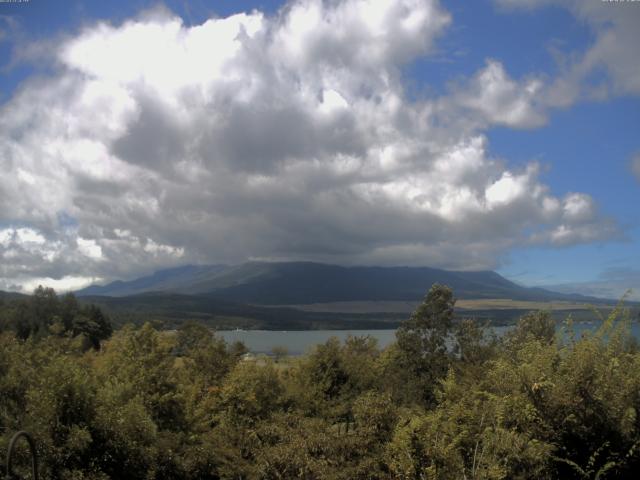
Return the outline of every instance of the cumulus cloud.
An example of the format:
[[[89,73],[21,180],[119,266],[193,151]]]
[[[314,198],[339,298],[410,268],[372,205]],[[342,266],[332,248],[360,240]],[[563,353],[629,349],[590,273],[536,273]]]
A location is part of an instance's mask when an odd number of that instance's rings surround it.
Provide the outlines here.
[[[167,11],[118,24],[96,23],[56,47],[56,73],[28,81],[0,109],[0,276],[0,288],[50,278],[76,286],[85,281],[129,277],[154,268],[194,262],[236,262],[251,258],[276,259],[310,259],[343,263],[425,264],[453,268],[492,268],[501,254],[515,244],[590,242],[612,234],[589,196],[575,192],[559,199],[542,183],[536,163],[516,171],[490,155],[484,130],[495,124],[527,129],[545,123],[544,112],[537,103],[538,79],[512,79],[498,61],[492,60],[471,78],[455,86],[445,97],[414,101],[402,92],[401,66],[420,56],[429,54],[452,18],[435,0],[347,0],[332,2],[301,0],[288,5],[271,18],[257,11],[209,20],[189,28]]]
[[[590,26],[594,33],[594,41],[583,53],[566,52],[559,76],[548,87],[545,93],[546,103],[550,106],[564,106],[569,105],[582,98],[600,99],[608,96],[627,95],[640,95],[640,64],[637,60],[637,46],[640,42],[640,10],[636,2],[619,2],[568,0],[494,0],[497,5],[509,9],[530,9],[552,5],[566,8],[580,21]],[[606,73],[602,79],[602,72]]]
[[[480,71],[463,87],[458,90],[454,98],[456,104],[478,114],[481,119],[492,124],[501,125],[518,128],[529,128],[541,126],[546,122],[545,107],[538,99],[543,83],[540,79],[533,78],[518,82],[510,78],[501,63],[495,60],[488,60],[485,68]]]

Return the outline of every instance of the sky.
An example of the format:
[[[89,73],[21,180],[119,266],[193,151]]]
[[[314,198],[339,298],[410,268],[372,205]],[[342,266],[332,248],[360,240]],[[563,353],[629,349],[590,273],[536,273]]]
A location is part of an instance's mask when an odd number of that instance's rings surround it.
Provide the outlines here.
[[[347,265],[419,265],[461,270],[492,269],[519,283],[612,298],[632,288],[631,298],[640,300],[640,70],[640,2],[588,0],[421,0],[165,1],[28,1],[0,4],[0,290],[28,291],[43,283],[62,291],[118,279],[131,279],[163,268],[188,264],[232,264],[250,260],[308,260]]]

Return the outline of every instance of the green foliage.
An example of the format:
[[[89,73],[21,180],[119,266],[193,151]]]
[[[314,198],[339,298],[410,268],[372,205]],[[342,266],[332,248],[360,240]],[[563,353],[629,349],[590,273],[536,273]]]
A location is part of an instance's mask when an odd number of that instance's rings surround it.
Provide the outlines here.
[[[521,344],[531,340],[535,340],[546,343],[552,343],[555,335],[555,323],[549,311],[539,311],[537,312],[531,312],[523,316],[512,331],[507,333],[506,337],[511,343]]]
[[[405,398],[421,402],[426,405],[432,405],[435,399],[435,389],[438,380],[445,376],[449,367],[450,359],[446,341],[452,329],[455,300],[451,288],[434,283],[425,299],[408,320],[401,325],[396,332],[397,346],[393,363],[396,369],[391,369],[390,375],[402,378],[404,386],[408,387],[405,393]],[[400,387],[395,390],[401,391]]]
[[[593,333],[576,338],[569,321],[560,335],[547,313],[531,313],[500,340],[472,320],[453,321],[454,297],[449,288],[436,285],[429,292],[424,302],[398,332],[396,343],[381,351],[371,337],[349,337],[343,344],[333,337],[304,356],[287,358],[245,357],[246,347],[241,344],[228,345],[204,326],[186,322],[178,332],[159,332],[152,324],[121,328],[95,350],[89,338],[107,334],[108,324],[96,310],[80,306],[72,296],[59,297],[42,288],[31,302],[2,304],[3,325],[13,325],[0,334],[0,451],[5,449],[12,432],[26,428],[36,437],[44,478],[69,479],[227,479],[529,479],[635,479],[640,468],[640,353],[629,332],[629,320],[620,306]]]
[[[86,348],[100,349],[100,342],[110,337],[112,330],[111,322],[101,309],[94,305],[80,305],[74,295],[70,293],[59,298],[53,289],[39,286],[31,296],[8,301],[0,304],[0,332],[8,330],[14,332],[17,338],[24,340],[31,338],[38,340],[51,335],[62,337],[80,337],[79,341]]]

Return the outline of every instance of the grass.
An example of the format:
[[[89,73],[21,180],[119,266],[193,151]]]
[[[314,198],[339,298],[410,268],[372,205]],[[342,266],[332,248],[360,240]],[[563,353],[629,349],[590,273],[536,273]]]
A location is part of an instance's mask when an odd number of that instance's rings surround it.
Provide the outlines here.
[[[543,310],[589,310],[590,308],[587,304],[571,302],[551,302],[525,301],[505,299],[468,299],[466,300],[457,300],[456,307],[464,309],[493,309],[497,310],[504,309]]]
[[[421,301],[349,301],[347,302],[339,302],[319,303],[303,305],[282,305],[279,307],[288,307],[308,312],[325,313],[412,313]],[[456,302],[456,308],[463,310],[542,310],[563,311],[590,310],[589,305],[573,302],[560,302],[523,301],[497,298],[499,299],[461,299]]]

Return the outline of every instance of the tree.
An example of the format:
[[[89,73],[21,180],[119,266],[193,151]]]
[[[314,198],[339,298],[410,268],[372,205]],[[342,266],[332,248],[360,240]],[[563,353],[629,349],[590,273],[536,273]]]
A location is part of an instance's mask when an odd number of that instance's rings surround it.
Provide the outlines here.
[[[546,344],[550,344],[554,341],[555,333],[555,323],[549,311],[537,311],[530,312],[520,318],[515,329],[507,333],[505,338],[508,342],[520,344],[527,341],[535,340]]]
[[[438,284],[434,284],[427,294],[423,302],[415,311],[407,321],[403,322],[396,332],[397,344],[394,354],[395,368],[391,368],[389,374],[403,377],[408,388],[407,395],[427,405],[432,405],[435,399],[434,394],[437,382],[446,375],[449,364],[447,340],[451,332],[453,319],[455,301],[452,290],[448,287]]]
[[[294,396],[298,404],[307,411],[316,415],[320,414],[329,416],[333,416],[341,394],[349,379],[342,357],[340,342],[336,337],[331,337],[323,344],[317,345],[313,351],[303,359],[294,374],[297,391]]]
[[[495,335],[489,335],[486,327],[479,325],[474,319],[463,319],[455,325],[454,337],[455,341],[454,348],[454,352],[458,358],[460,364],[467,366],[477,366],[492,358],[495,354],[496,340]]]
[[[215,336],[209,328],[194,322],[187,322],[177,332],[174,353],[182,359],[182,376],[186,375],[193,386],[197,386],[198,391],[197,395],[201,395],[203,391],[213,386],[219,385],[222,380],[228,373],[238,360],[237,356],[227,351],[227,343],[222,338]]]
[[[172,430],[180,430],[185,425],[183,400],[178,392],[177,383],[172,374],[174,370],[175,358],[173,354],[176,339],[162,334],[154,329],[149,322],[138,329],[126,328],[120,329],[108,344],[98,371],[104,381],[117,382],[127,385],[131,396],[140,395],[155,424],[161,429]]]
[[[112,327],[109,320],[97,306],[90,305],[85,307],[77,314],[73,317],[71,330],[74,337],[80,335],[85,335],[93,348],[100,349],[100,342],[110,337],[112,333]]]
[[[31,296],[13,301],[9,308],[5,307],[0,318],[0,323],[6,328],[13,330],[19,339],[24,340],[31,338],[40,340],[51,335],[62,337],[72,337],[81,336],[86,349],[92,347],[99,350],[100,342],[110,337],[113,329],[110,320],[97,305],[80,305],[75,296],[69,292],[60,299],[53,289],[39,286]]]

